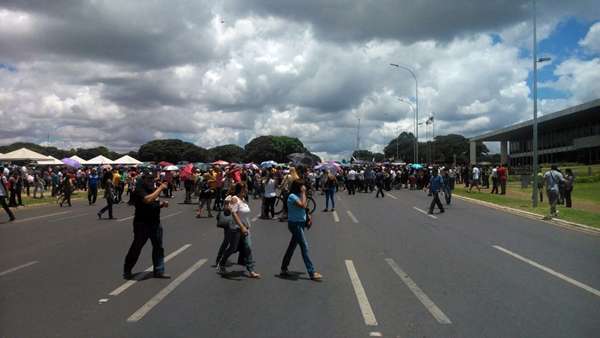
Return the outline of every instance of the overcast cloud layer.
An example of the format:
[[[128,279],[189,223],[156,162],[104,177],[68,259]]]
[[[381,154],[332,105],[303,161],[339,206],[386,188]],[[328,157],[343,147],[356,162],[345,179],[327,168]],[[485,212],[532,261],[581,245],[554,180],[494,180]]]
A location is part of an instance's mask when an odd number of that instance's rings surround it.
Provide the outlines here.
[[[0,5],[0,144],[22,141],[45,142],[61,147],[106,145],[117,150],[136,149],[149,139],[176,137],[207,147],[230,143],[243,144],[257,135],[273,134],[299,137],[311,150],[327,157],[346,157],[356,146],[356,118],[361,117],[361,148],[379,150],[400,131],[413,131],[410,106],[398,100],[398,96],[414,101],[414,82],[407,72],[389,67],[390,61],[414,67],[419,79],[420,113],[424,117],[435,111],[436,134],[459,133],[469,136],[526,119],[531,113],[531,95],[527,81],[532,66],[529,54],[531,31],[529,1],[512,0],[478,1],[473,0],[439,1],[293,0],[185,1],[53,1],[3,1]],[[542,99],[542,114],[600,97],[600,7],[592,0],[569,1],[539,0],[539,39],[551,38],[566,20],[578,20],[590,28],[569,55],[553,56],[551,78],[540,83],[541,89],[561,94]]]

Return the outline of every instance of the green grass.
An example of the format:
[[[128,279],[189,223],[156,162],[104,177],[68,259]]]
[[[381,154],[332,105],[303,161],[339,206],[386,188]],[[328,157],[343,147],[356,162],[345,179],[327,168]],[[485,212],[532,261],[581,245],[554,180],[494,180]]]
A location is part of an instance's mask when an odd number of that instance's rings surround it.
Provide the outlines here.
[[[57,203],[56,197],[52,197],[49,191],[44,193],[44,198],[38,198],[34,199],[32,193],[29,197],[24,194],[22,196],[23,203],[25,206],[45,204]],[[74,191],[71,198],[72,199],[87,197],[86,192],[82,191]]]
[[[596,211],[587,209],[577,208],[577,203],[583,204],[584,203],[594,209],[596,204],[600,199],[599,193],[600,183],[596,182],[576,185],[573,192],[573,204],[574,208],[566,208],[560,204],[558,207],[560,218],[569,221],[600,228],[600,206]],[[508,191],[522,192],[523,194],[513,195],[496,195],[491,194],[489,189],[480,192],[474,191],[469,194],[462,184],[456,186],[455,193],[459,195],[468,197],[487,202],[531,212],[544,216],[549,214],[549,207],[545,196],[544,202],[539,204],[537,208],[533,208],[530,201],[531,189],[521,189],[518,184],[510,184],[507,188]]]

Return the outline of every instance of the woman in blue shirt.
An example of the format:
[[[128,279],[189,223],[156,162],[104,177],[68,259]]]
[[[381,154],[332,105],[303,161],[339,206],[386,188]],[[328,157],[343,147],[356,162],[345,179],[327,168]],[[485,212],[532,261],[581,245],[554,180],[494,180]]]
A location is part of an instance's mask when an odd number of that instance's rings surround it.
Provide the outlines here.
[[[298,179],[292,182],[289,196],[287,200],[288,212],[288,228],[292,235],[291,239],[281,265],[281,276],[289,276],[288,267],[294,252],[297,245],[300,245],[302,256],[308,273],[311,279],[317,281],[322,279],[322,275],[316,272],[308,254],[308,244],[305,237],[304,232],[307,222],[307,215],[306,210],[307,206],[306,191],[306,186],[302,180]]]

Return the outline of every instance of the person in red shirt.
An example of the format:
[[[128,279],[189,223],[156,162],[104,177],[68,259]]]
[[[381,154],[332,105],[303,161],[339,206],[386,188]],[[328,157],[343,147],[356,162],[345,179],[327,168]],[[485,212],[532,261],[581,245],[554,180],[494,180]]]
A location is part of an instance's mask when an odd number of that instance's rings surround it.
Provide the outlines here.
[[[497,173],[500,184],[501,192],[502,196],[506,194],[506,186],[508,175],[508,171],[504,164],[500,164],[502,165],[497,169]]]

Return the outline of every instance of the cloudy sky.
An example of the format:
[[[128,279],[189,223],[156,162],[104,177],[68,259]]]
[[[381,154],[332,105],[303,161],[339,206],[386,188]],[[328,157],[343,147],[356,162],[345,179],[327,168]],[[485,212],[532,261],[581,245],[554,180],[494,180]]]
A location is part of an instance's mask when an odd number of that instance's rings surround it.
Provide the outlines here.
[[[414,101],[414,81],[408,72],[388,66],[393,62],[413,67],[419,80],[419,110],[423,120],[432,112],[436,119],[436,134],[459,133],[469,136],[527,119],[532,114],[531,91],[531,53],[532,33],[530,1],[522,0],[310,0],[130,1],[86,0],[20,1],[4,0],[0,2],[0,144],[29,141],[64,147],[84,147],[105,145],[116,150],[135,150],[143,143],[154,138],[179,138],[206,147],[229,143],[242,145],[255,136],[267,134],[297,136],[313,151],[330,158],[346,157],[356,146],[357,117],[361,118],[361,147],[378,151],[400,131],[413,131],[411,107],[397,98]],[[541,114],[600,98],[600,7],[596,0],[538,0],[539,55],[553,58],[540,69]]]

